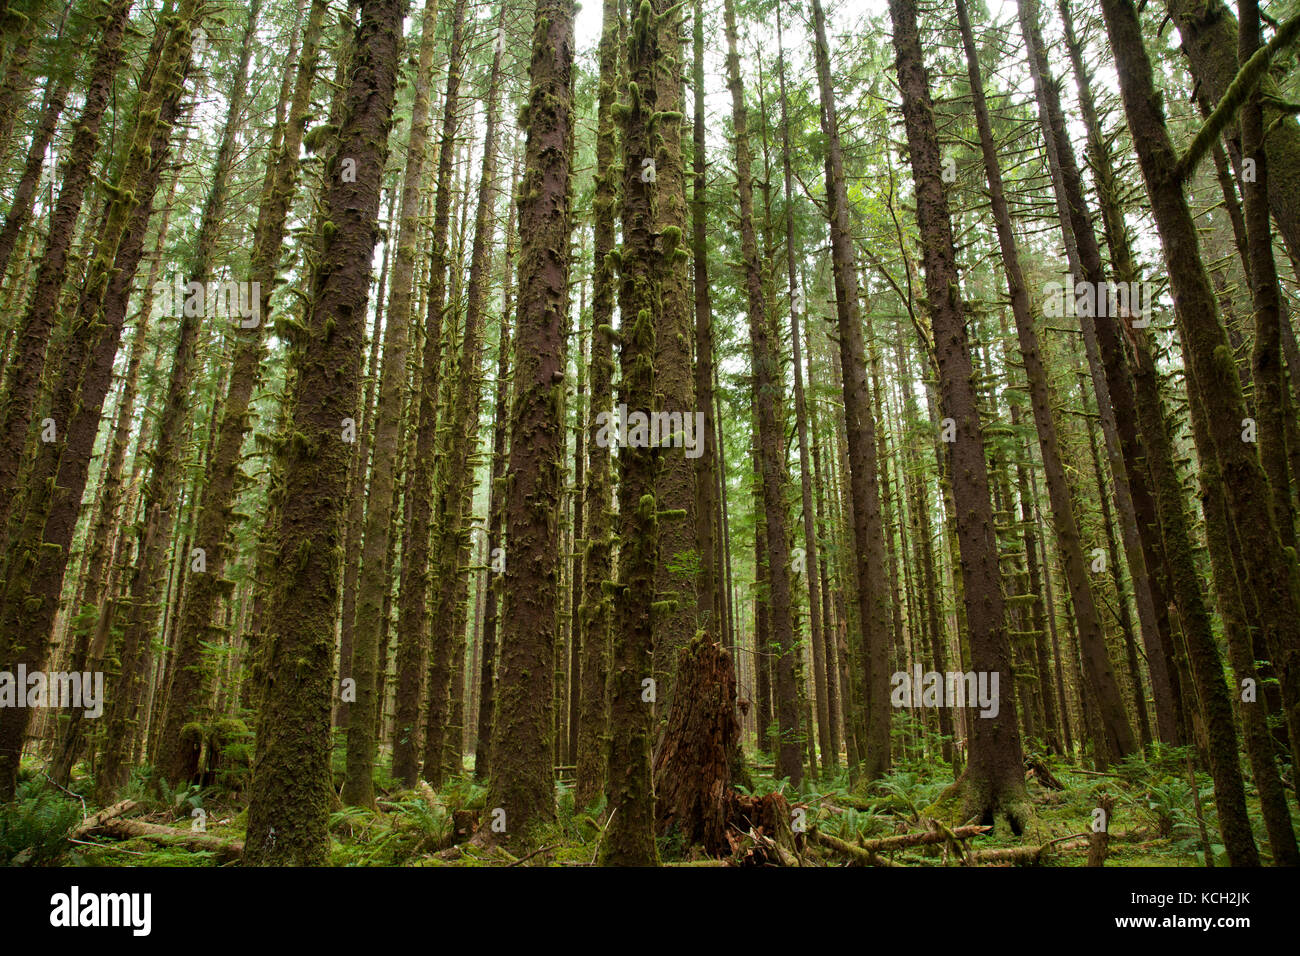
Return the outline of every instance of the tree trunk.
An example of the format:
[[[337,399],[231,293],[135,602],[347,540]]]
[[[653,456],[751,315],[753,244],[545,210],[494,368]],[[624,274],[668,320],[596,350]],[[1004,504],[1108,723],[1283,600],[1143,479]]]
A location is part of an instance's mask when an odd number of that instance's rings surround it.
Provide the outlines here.
[[[695,339],[694,381],[696,406],[704,415],[703,454],[696,464],[695,524],[699,569],[696,585],[697,615],[703,631],[719,639],[724,638],[726,589],[720,564],[721,545],[719,478],[719,454],[715,408],[713,310],[709,282],[707,228],[707,169],[704,59],[704,16],[702,0],[693,0],[692,24],[693,36],[692,88],[693,94],[693,139],[691,212]]]
[[[467,293],[467,305],[460,361],[441,461],[440,473],[436,475],[437,503],[441,519],[436,530],[438,578],[431,604],[431,653],[428,680],[428,706],[425,733],[424,776],[436,790],[442,779],[442,756],[453,677],[454,644],[463,650],[465,632],[453,629],[455,606],[464,600],[466,579],[458,560],[467,535],[464,529],[467,490],[472,491],[472,461],[477,451],[481,387],[480,378],[482,329],[492,260],[491,243],[495,220],[498,100],[504,32],[503,20],[498,22],[497,39],[487,92],[485,137]]]
[[[1054,525],[1078,626],[1078,635],[1090,687],[1095,696],[1112,754],[1121,759],[1138,748],[1106,646],[1103,623],[1087,578],[1088,573],[1076,517],[1077,506],[1068,484],[1052,408],[1052,401],[1031,313],[1028,288],[1020,266],[1019,252],[1006,199],[971,27],[963,0],[956,0],[961,27],[992,208],[1017,331],[1019,349],[1027,381],[1048,491]]]
[[[419,401],[411,410],[412,422],[417,423],[413,458],[408,464],[406,510],[399,591],[397,709],[392,774],[406,786],[414,786],[420,766],[418,740],[422,677],[426,666],[428,611],[430,525],[432,508],[441,354],[446,302],[453,163],[463,63],[466,1],[455,0],[452,17],[446,92],[443,105],[430,255],[427,307],[421,374],[417,376]]]
[[[190,316],[187,302],[176,334],[176,348],[163,410],[158,418],[150,452],[152,467],[142,500],[146,519],[137,548],[137,561],[130,585],[130,610],[124,643],[143,645],[157,621],[159,600],[165,572],[166,542],[173,530],[184,453],[191,424],[192,385],[196,374],[203,314]],[[199,226],[194,257],[186,271],[187,289],[202,286],[205,303],[228,193],[229,178],[235,157],[236,131],[242,122],[253,43],[262,2],[252,0],[241,43],[240,58],[228,100],[228,108]],[[191,633],[192,641],[178,644],[173,672],[182,689],[194,689],[178,696],[179,705],[173,702],[155,771],[176,785],[184,762],[178,751],[181,728],[193,718],[190,708],[203,691],[203,653],[199,635]],[[104,787],[116,787],[125,780],[126,767],[121,764],[120,736],[110,707],[108,745],[98,772]],[[206,568],[206,549],[201,545],[204,569],[188,576],[190,582],[211,572]],[[119,689],[129,681],[124,658]]]
[[[728,47],[727,64],[735,141],[742,258],[751,344],[751,365],[757,410],[759,461],[768,566],[768,608],[778,732],[775,774],[797,789],[802,779],[800,728],[794,663],[796,650],[791,603],[790,556],[785,498],[785,441],[779,413],[783,390],[779,358],[765,300],[753,218],[751,164],[744,90],[739,70],[734,2],[727,0],[724,5]]]
[[[561,416],[564,334],[567,327],[572,164],[570,147],[573,118],[574,0],[537,0],[534,23],[524,168],[519,201],[520,252],[515,373],[506,504],[506,536],[509,552],[505,573],[497,708],[492,731],[493,773],[486,806],[503,810],[508,840],[530,841],[534,827],[554,820],[552,670],[555,653],[559,557],[555,519],[561,500],[560,477],[564,440]]]
[[[1176,27],[1193,76],[1206,95],[1216,104],[1224,97],[1237,73],[1239,44],[1238,25],[1229,7],[1219,0],[1164,0]],[[1300,168],[1300,123],[1284,109],[1283,100],[1272,79],[1266,76],[1260,86],[1271,95],[1263,107],[1265,125],[1269,132],[1263,147],[1272,168],[1279,171]],[[1300,184],[1293,175],[1273,176],[1267,187],[1268,203],[1286,247],[1293,258],[1300,255]],[[1239,135],[1234,128],[1227,133],[1231,143]]]
[[[382,709],[382,700],[377,698],[377,670],[388,663],[377,656],[385,619],[380,615],[389,586],[387,561],[398,453],[402,405],[399,392],[406,385],[412,288],[415,268],[419,205],[429,126],[429,86],[434,50],[439,0],[426,0],[422,15],[411,123],[407,140],[405,177],[401,194],[397,243],[384,345],[374,437],[374,461],[367,496],[369,501],[361,557],[351,659],[344,665],[354,681],[356,720],[349,719],[346,773],[341,799],[352,805],[373,806],[373,769],[377,745],[377,712]]]
[[[333,680],[333,636],[340,581],[339,547],[346,510],[346,487],[353,448],[341,438],[345,418],[356,420],[371,262],[379,225],[378,214],[407,0],[362,0],[344,110],[337,132],[337,149],[326,165],[323,194],[324,222],[318,261],[311,277],[310,305],[301,326],[292,331],[290,360],[294,372],[290,437],[283,447],[283,483],[277,490],[279,518],[277,576],[270,594],[263,656],[267,672],[258,724],[259,742],[252,780],[244,863],[255,865],[321,865],[329,854],[328,815],[332,792],[330,765],[330,723]]]
[[[963,307],[959,294],[954,243],[947,198],[944,193],[937,135],[913,0],[891,0],[890,6],[911,163],[915,181],[926,290],[939,369],[943,411],[955,424],[955,442],[951,445],[952,483],[970,649],[970,663],[975,671],[999,675],[999,686],[1012,687],[1011,652],[1005,624],[987,469]],[[1013,694],[1001,694],[997,716],[982,716],[976,707],[967,707],[971,760],[962,780],[965,817],[992,823],[996,814],[1005,814],[1014,833],[1019,833],[1028,815],[1017,714]]]
[[[1218,360],[1228,349],[1212,288],[1200,259],[1196,231],[1181,187],[1175,153],[1159,107],[1135,9],[1130,0],[1103,0],[1103,9],[1116,60],[1129,127],[1143,132],[1134,139],[1172,285],[1176,318],[1185,361],[1194,424],[1201,414],[1196,403],[1205,400],[1204,428],[1194,428],[1198,454],[1203,462],[1219,453],[1231,511],[1246,549],[1258,559],[1258,593],[1270,595],[1278,622],[1262,621],[1273,653],[1290,649],[1280,662],[1285,698],[1295,715],[1294,681],[1300,680],[1300,668],[1295,667],[1300,611],[1282,563],[1276,528],[1271,525],[1266,484],[1256,455],[1241,439],[1241,387],[1231,363]],[[1223,686],[1221,664],[1207,626],[1181,612],[1192,667],[1205,710],[1210,762],[1224,843],[1233,865],[1257,865],[1258,857],[1246,814],[1233,726]],[[1199,591],[1188,555],[1170,542],[1166,552],[1173,578],[1183,577],[1182,587]],[[1166,541],[1178,541],[1168,523],[1182,523],[1182,503],[1160,501]],[[1174,498],[1177,479],[1172,473],[1156,483],[1167,485],[1161,497]],[[1164,457],[1151,449],[1153,467]]]
[[[651,770],[651,705],[654,699],[652,610],[657,562],[657,502],[654,491],[655,453],[646,436],[632,442],[632,435],[619,435],[618,469],[618,579],[614,589],[613,648],[609,683],[610,715],[605,794],[609,813],[599,858],[604,865],[656,866],[658,858],[654,837],[654,799]],[[620,403],[643,414],[651,411],[654,395],[655,320],[660,304],[658,259],[665,251],[656,237],[655,185],[652,167],[655,151],[651,122],[656,110],[656,34],[651,2],[643,0],[631,18],[626,54],[628,102],[622,105],[623,161],[620,359],[621,373]]]
[[[604,589],[613,576],[610,509],[612,504],[610,453],[599,445],[600,426],[597,415],[611,411],[614,333],[612,326],[616,289],[615,262],[616,212],[619,196],[617,177],[616,135],[613,114],[620,74],[619,40],[621,29],[618,0],[603,0],[597,103],[597,120],[592,312],[592,341],[589,368],[590,419],[588,423],[590,456],[584,493],[586,546],[583,562],[582,601],[580,609],[582,654],[577,747],[575,759],[575,807],[585,808],[595,803],[604,787],[608,714],[607,680],[612,604]]]
[[[726,834],[731,808],[731,754],[739,744],[740,728],[736,718],[736,684],[730,653],[704,635],[699,635],[686,647],[680,650],[675,668],[678,686],[667,715],[667,722],[654,754],[655,806],[656,833],[662,837],[676,831],[684,847],[702,846],[708,854],[721,857],[732,850]]]
[[[856,584],[856,601],[864,639],[863,661],[867,737],[862,742],[865,777],[870,781],[888,773],[891,763],[890,738],[888,585],[885,566],[885,546],[876,455],[876,424],[867,383],[858,281],[837,109],[834,99],[824,12],[819,0],[814,0],[815,56],[820,94],[822,131],[827,138],[825,171],[830,221],[832,267],[834,278],[847,448],[847,459],[855,572],[849,586]]]
[[[1156,506],[1148,481],[1128,354],[1116,317],[1097,316],[1098,309],[1078,308],[1078,314],[1114,481],[1114,493],[1128,562],[1136,581],[1138,614],[1157,699],[1162,740],[1177,742],[1177,685],[1174,679],[1173,648],[1162,578],[1164,565]],[[1099,296],[1108,289],[1090,210],[1038,25],[1037,0],[1027,0],[1019,6],[1022,33],[1031,50],[1031,64],[1062,231],[1070,267]],[[1102,216],[1114,266],[1123,281],[1137,281],[1128,250],[1118,191],[1085,72],[1078,72],[1081,109],[1089,134],[1089,152],[1097,174]],[[1067,15],[1067,47],[1077,51]],[[1129,327],[1130,338],[1140,339],[1140,331]]]
[[[507,461],[506,450],[509,422],[511,334],[510,330],[515,236],[515,217],[518,182],[518,164],[516,159],[508,217],[503,270],[504,301],[499,336],[494,402],[493,448],[489,488],[487,550],[490,573],[484,617],[481,657],[482,662],[475,753],[475,780],[488,779],[491,768],[491,743],[496,697],[500,583],[503,570],[497,559],[504,556],[503,524],[504,520],[503,496]]]
[[[22,453],[31,430],[47,351],[69,265],[69,255],[86,189],[93,175],[94,160],[99,144],[99,131],[122,56],[122,45],[133,0],[112,0],[106,10],[80,113],[61,172],[61,189],[51,219],[30,302],[18,328],[18,340],[6,366],[0,420],[0,550],[8,545],[7,527],[17,495]],[[119,236],[101,233],[96,253],[111,263]]]
[[[657,257],[660,304],[654,316],[654,411],[680,414],[693,440],[702,443],[704,438],[694,427],[697,398],[692,364],[693,312],[689,294],[687,216],[682,138],[682,119],[684,107],[682,57],[682,1],[652,0],[655,16],[654,90],[657,114],[653,124],[655,151],[643,155],[654,157],[655,232],[660,235],[663,253]],[[657,529],[656,608],[651,620],[654,637],[654,674],[659,686],[659,701],[669,706],[672,699],[672,671],[679,649],[687,645],[697,631],[698,561],[694,464],[684,447],[670,447],[668,436],[661,436],[659,453],[655,456],[654,491],[659,511]],[[682,446],[685,434],[673,438],[672,445]]]
[[[832,765],[832,750],[824,647],[822,637],[822,623],[812,485],[813,477],[810,461],[807,404],[804,389],[799,317],[804,299],[798,285],[792,191],[791,148],[787,100],[781,10],[777,7],[778,37],[778,71],[783,167],[789,306],[794,374],[794,393],[799,452],[803,537],[803,573],[807,584],[810,630],[817,722],[817,738],[823,769],[829,773]]]
[[[9,551],[0,622],[0,663],[24,661],[30,669],[39,669],[44,660],[62,590],[65,571],[116,353],[130,288],[141,257],[146,229],[182,95],[196,4],[186,2],[178,11],[178,19],[159,34],[157,69],[139,104],[139,120],[133,127],[124,164],[100,226],[100,242],[90,263],[69,328],[68,343],[53,391],[50,419],[63,430],[62,441],[40,442],[30,473],[23,521]],[[0,713],[0,801],[11,798],[28,710],[18,707]]]

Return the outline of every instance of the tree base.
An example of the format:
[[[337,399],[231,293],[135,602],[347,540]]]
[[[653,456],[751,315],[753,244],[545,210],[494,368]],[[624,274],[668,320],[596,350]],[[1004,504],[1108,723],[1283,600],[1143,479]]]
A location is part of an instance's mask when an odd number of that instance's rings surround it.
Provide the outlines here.
[[[934,804],[923,812],[922,816],[935,818],[954,825],[968,822],[984,826],[996,827],[998,821],[1005,822],[1013,835],[1020,836],[1025,832],[1033,816],[1033,807],[1023,784],[1023,780],[1018,778],[1015,784],[998,787],[986,782],[977,783],[970,779],[969,768],[956,781],[945,789]]]

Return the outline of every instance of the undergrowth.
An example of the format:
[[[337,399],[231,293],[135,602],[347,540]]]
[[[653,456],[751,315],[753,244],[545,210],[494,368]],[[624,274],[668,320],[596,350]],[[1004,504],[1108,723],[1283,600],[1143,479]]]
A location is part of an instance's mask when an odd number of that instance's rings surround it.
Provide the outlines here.
[[[1206,773],[1189,774],[1188,751],[1158,746],[1100,772],[1038,755],[1065,789],[1050,789],[1032,773],[1025,780],[1034,813],[1024,834],[1015,838],[1002,828],[966,841],[972,850],[1060,843],[1076,851],[1085,842],[1101,795],[1113,797],[1109,866],[1205,866],[1202,821],[1217,865],[1226,862],[1218,837],[1212,787]],[[469,773],[449,778],[437,793],[424,783],[404,790],[379,769],[376,774],[377,805],[372,809],[335,806],[329,817],[332,866],[591,865],[597,858],[605,819],[603,798],[593,807],[575,807],[571,782],[557,784],[555,818],[530,834],[526,848],[496,846],[491,838],[486,787]],[[955,827],[965,821],[943,817],[942,795],[954,779],[953,769],[941,759],[938,738],[899,748],[890,774],[867,783],[840,767],[807,778],[797,791],[785,780],[775,778],[760,754],[750,758],[751,794],[784,793],[796,815],[795,830],[820,832],[852,844],[926,830],[933,818]],[[214,853],[172,845],[160,846],[143,839],[115,840],[93,832],[74,842],[68,838],[84,818],[100,809],[89,799],[94,780],[80,767],[66,788],[57,787],[36,766],[24,764],[15,802],[0,807],[0,865],[119,865],[184,866],[215,865]],[[224,841],[242,841],[247,814],[245,788],[155,786],[148,767],[138,768],[120,798],[139,801],[134,818],[174,827],[179,834],[197,829]],[[673,831],[657,839],[662,862],[692,866],[708,862]],[[937,847],[905,850],[907,865],[940,865],[949,862]],[[1041,866],[1082,866],[1083,851],[1046,854]],[[1248,790],[1257,841],[1267,863],[1267,843],[1254,790]],[[830,866],[844,862],[831,855],[821,856]]]

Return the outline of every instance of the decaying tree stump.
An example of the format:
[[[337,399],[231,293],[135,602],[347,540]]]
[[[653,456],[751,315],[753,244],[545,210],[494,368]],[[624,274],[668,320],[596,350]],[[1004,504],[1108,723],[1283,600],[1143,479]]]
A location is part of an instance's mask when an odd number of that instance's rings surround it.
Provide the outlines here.
[[[738,864],[744,866],[758,865],[795,866],[802,865],[801,854],[804,838],[802,833],[796,834],[792,825],[794,811],[781,793],[747,796],[732,789],[729,793],[728,825],[730,829],[729,847]]]
[[[1040,784],[1047,789],[1059,791],[1065,790],[1065,786],[1052,772],[1043,759],[1035,755],[1027,755],[1024,761],[1027,778],[1031,776],[1037,779]]]
[[[1109,827],[1115,802],[1114,797],[1104,793],[1098,800],[1098,809],[1101,813],[1094,812],[1094,818],[1090,841],[1087,864],[1090,868],[1104,866],[1108,854],[1109,840]]]
[[[740,728],[736,715],[736,684],[730,652],[701,634],[679,651],[675,681],[666,725],[655,751],[653,765],[656,800],[656,830],[661,836],[675,827],[685,845],[701,845],[709,854],[720,855],[732,852],[726,832],[732,808],[732,757],[739,746]]]

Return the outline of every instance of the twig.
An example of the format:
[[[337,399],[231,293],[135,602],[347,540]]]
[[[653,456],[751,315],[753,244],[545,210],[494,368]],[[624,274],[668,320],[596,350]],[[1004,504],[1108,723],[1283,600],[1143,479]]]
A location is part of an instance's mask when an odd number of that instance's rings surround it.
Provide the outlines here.
[[[42,770],[42,776],[58,789],[68,794],[77,798],[81,803],[83,811],[83,823],[87,817],[86,810],[86,804],[84,798],[77,794],[60,785],[51,778]]]
[[[1054,839],[1043,844],[1043,848],[1049,847],[1059,842],[1065,842],[1073,839],[1086,838],[1090,835],[1087,833],[1080,833]]]
[[[598,854],[600,843],[609,825],[617,811],[618,807],[614,807],[610,814],[601,828],[596,840],[595,847],[591,864],[595,865]]]
[[[147,854],[140,851],[133,851],[110,844],[103,843],[99,843],[92,841],[85,841],[69,838],[69,842],[76,844],[90,846],[135,855],[143,856]]]
[[[507,867],[519,866],[528,860],[544,852],[558,848],[559,844],[554,844],[542,847],[527,854],[508,864]]]

